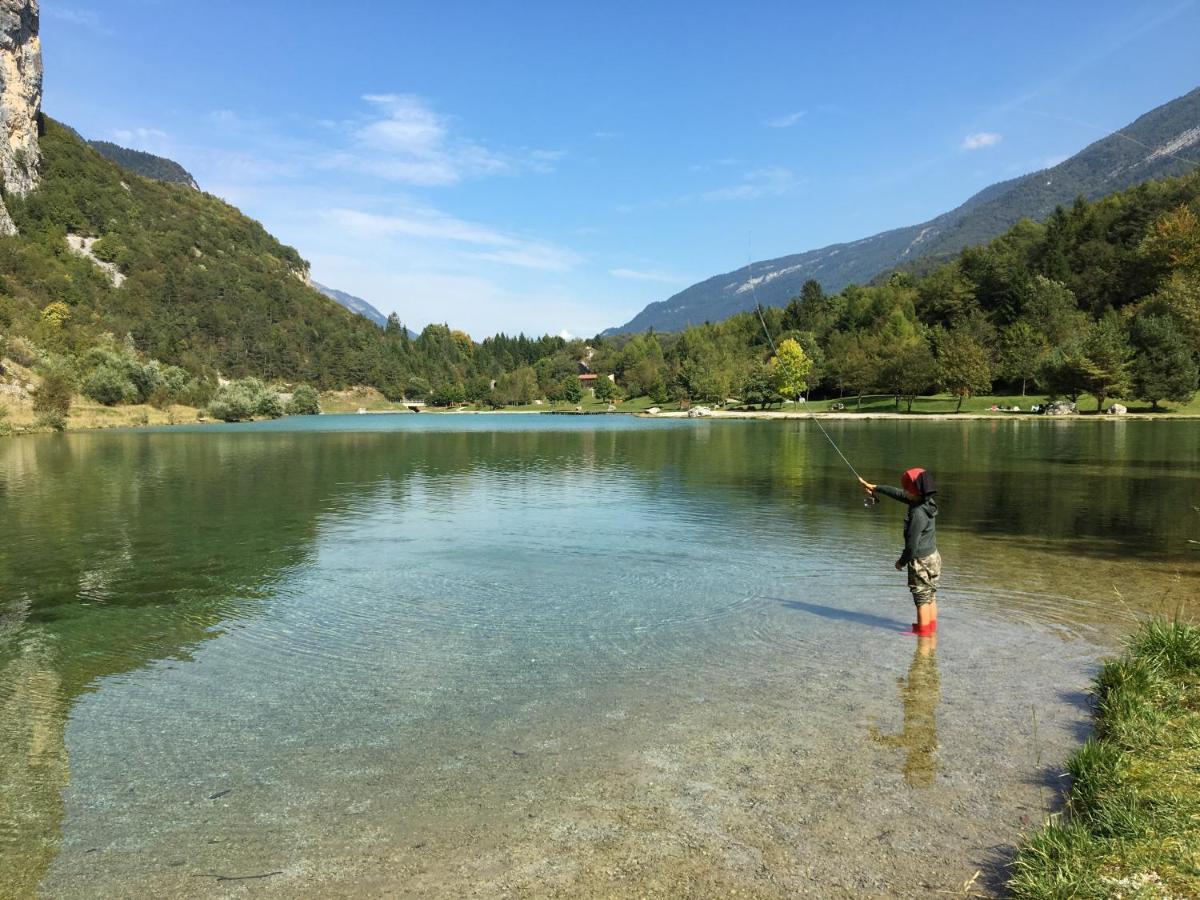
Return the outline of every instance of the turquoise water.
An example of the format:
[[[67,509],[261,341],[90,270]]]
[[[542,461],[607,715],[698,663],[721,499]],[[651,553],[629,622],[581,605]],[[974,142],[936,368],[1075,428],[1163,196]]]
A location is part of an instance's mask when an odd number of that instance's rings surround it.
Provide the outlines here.
[[[912,614],[896,559],[902,507],[866,508],[843,464],[810,422],[655,421],[618,417],[380,415],[291,419],[265,424],[26,438],[0,443],[0,585],[0,723],[2,879],[14,896],[310,895],[517,896],[753,893],[758,896],[912,894],[994,870],[1021,829],[1057,803],[1056,767],[1087,730],[1086,688],[1098,660],[1141,613],[1194,611],[1200,531],[1200,427],[1190,422],[830,422],[829,429],[867,478],[894,482],[903,468],[926,464],[942,483],[941,549],[947,563],[937,648],[900,635]]]

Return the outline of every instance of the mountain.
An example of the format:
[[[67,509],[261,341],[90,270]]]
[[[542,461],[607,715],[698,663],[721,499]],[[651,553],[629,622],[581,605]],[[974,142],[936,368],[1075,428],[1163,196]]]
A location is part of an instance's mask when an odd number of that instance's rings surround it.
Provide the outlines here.
[[[374,323],[382,329],[387,325],[387,317],[365,300],[338,290],[330,288],[314,281],[312,287],[352,312],[364,317]]]
[[[94,150],[123,168],[138,175],[166,183],[182,184],[194,190],[201,190],[193,176],[179,164],[171,160],[141,151],[125,148],[110,142],[97,140],[88,142]]]
[[[339,306],[309,285],[307,264],[295,249],[282,244],[256,222],[214,196],[135,175],[108,160],[49,117],[42,117],[40,184],[23,196],[7,192],[4,198],[18,234],[0,237],[0,327],[7,333],[30,336],[62,352],[88,348],[106,333],[131,336],[137,348],[148,356],[198,372],[304,381],[321,387],[359,383],[378,366],[385,343],[377,326]]]
[[[982,243],[1001,234],[1022,219],[1044,220],[1060,205],[1069,205],[1080,195],[1090,200],[1152,179],[1189,173],[1196,165],[1180,156],[1200,156],[1200,92],[1199,88],[1150,112],[1056,166],[987,187],[955,209],[918,225],[895,229],[860,240],[751,264],[746,268],[718,275],[685,289],[666,300],[650,304],[631,321],[604,334],[683,330],[686,325],[719,320],[753,307],[755,296],[765,306],[784,306],[810,278],[820,282],[827,292],[837,292],[850,283],[865,283],[885,271],[922,259],[945,259],[967,246]]]

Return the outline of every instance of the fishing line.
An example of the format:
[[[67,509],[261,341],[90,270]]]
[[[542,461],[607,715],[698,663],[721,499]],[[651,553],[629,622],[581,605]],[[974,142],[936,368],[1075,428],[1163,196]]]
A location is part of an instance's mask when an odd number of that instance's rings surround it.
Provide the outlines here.
[[[776,358],[778,358],[778,350],[768,327],[762,306],[757,297],[756,284],[752,268],[752,255],[750,249],[750,241],[748,236],[748,260],[747,269],[749,276],[749,282],[756,310],[769,344]],[[862,480],[860,475],[822,424],[812,411],[806,408],[806,412],[810,420],[814,422],[833,448],[857,479]]]

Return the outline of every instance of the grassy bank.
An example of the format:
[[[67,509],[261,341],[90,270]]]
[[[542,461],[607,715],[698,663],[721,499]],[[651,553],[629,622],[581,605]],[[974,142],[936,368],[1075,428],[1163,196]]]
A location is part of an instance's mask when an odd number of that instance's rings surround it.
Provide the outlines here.
[[[1200,897],[1200,627],[1157,620],[1141,626],[1120,658],[1106,663],[1095,682],[1096,734],[1067,763],[1073,783],[1066,811],[1029,839],[1016,858],[1010,889],[1018,898],[1131,898]]]
[[[980,395],[964,399],[960,412],[975,414],[990,412],[992,406],[1012,408],[1017,405],[1026,413],[1033,404],[1045,404],[1050,401],[1044,393],[1023,395]],[[915,398],[911,415],[954,413],[958,402],[956,397],[946,394]],[[862,402],[861,413],[896,412],[894,395],[865,395]],[[1200,394],[1187,404],[1162,403],[1156,412],[1165,416],[1176,415],[1200,416]],[[815,400],[807,405],[814,411],[827,411],[835,402],[844,404],[846,413],[859,411],[856,397],[845,397],[840,400]],[[1118,398],[1105,398],[1105,408],[1115,402],[1126,406],[1131,413],[1152,413],[1150,404],[1142,401]],[[1097,414],[1097,401],[1092,395],[1083,394],[1076,405],[1083,415]],[[902,400],[899,410],[903,414],[907,409],[907,403]]]
[[[148,405],[105,406],[77,396],[72,405],[66,428],[71,431],[138,427],[150,425],[166,425],[197,422],[198,410],[192,407],[176,405],[161,409]],[[0,419],[0,435],[50,432],[49,428],[39,423],[29,399],[0,396],[0,402],[7,411],[7,415]]]

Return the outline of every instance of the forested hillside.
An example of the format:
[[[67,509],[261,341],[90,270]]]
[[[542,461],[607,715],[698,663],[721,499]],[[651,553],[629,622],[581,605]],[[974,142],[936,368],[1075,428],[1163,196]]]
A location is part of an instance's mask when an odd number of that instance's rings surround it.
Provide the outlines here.
[[[110,142],[95,140],[87,143],[103,156],[135,174],[155,180],[185,185],[199,191],[199,186],[192,175],[179,164],[171,160],[148,153],[123,147]]]
[[[990,244],[965,250],[957,258],[923,275],[900,271],[874,285],[828,294],[813,280],[783,309],[765,309],[767,324],[777,341],[789,337],[798,341],[816,365],[808,380],[820,395],[883,392],[902,399],[942,389],[965,397],[1001,386],[1011,391],[1038,390],[1073,400],[1086,391],[1102,402],[1109,396],[1137,397],[1153,404],[1163,400],[1188,401],[1197,388],[1200,345],[1200,175],[1148,183],[1093,203],[1082,201],[1054,211],[1043,225],[1024,220]],[[780,399],[767,363],[770,351],[762,324],[754,313],[740,313],[722,322],[689,328],[679,335],[644,334],[605,342],[595,364],[601,371],[612,370],[631,393],[649,392],[716,403],[732,395],[762,403]]]
[[[305,261],[236,210],[209,195],[127,174],[51,121],[43,141],[43,183],[25,198],[8,198],[21,236],[0,239],[0,355],[58,377],[63,390],[79,389],[100,403],[185,401],[201,407],[213,399],[218,375],[331,388],[370,384],[392,399],[424,398],[440,404],[466,401],[499,405],[579,398],[578,364],[586,358],[602,399],[649,395],[655,402],[779,401],[786,390],[757,315],[746,313],[674,334],[595,339],[590,346],[556,337],[495,336],[476,343],[465,333],[434,324],[414,338],[393,314],[383,329],[335,304],[308,285]],[[899,271],[877,284],[828,294],[813,280],[785,307],[765,310],[774,340],[794,339],[815,365],[807,383],[820,396],[884,391],[900,400],[939,389],[967,396],[1001,386],[1013,391],[1038,389],[1058,396],[1137,397],[1151,403],[1186,400],[1196,391],[1200,330],[1200,173],[1151,183],[1093,202],[1056,209],[1044,224],[1022,221],[1005,235],[924,274]],[[255,399],[262,385],[243,396],[243,408],[271,414],[279,404]]]
[[[467,335],[436,324],[414,339],[393,315],[383,329],[327,298],[308,283],[308,265],[294,249],[280,244],[257,223],[215,197],[185,187],[140,177],[107,160],[70,130],[48,119],[42,141],[42,183],[25,198],[8,198],[20,235],[0,238],[0,333],[9,349],[31,366],[54,364],[69,371],[77,385],[86,386],[97,368],[129,370],[150,360],[182,368],[194,381],[187,399],[203,403],[219,376],[316,385],[324,389],[372,384],[394,400],[468,384],[490,390],[490,382],[509,370],[561,351],[560,370],[573,372],[582,345],[567,354],[562,338],[495,337],[477,345]],[[107,397],[147,399],[136,383],[102,393]]]

